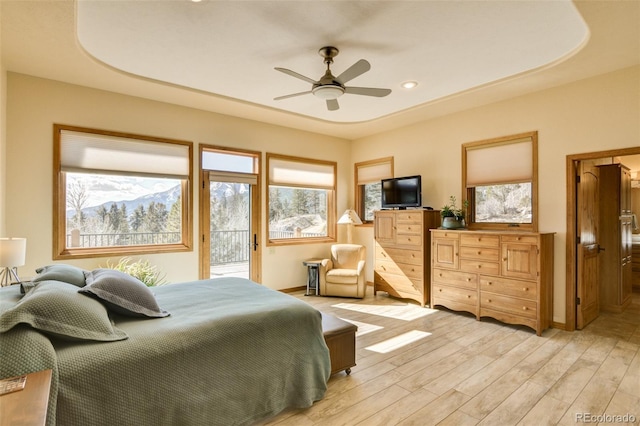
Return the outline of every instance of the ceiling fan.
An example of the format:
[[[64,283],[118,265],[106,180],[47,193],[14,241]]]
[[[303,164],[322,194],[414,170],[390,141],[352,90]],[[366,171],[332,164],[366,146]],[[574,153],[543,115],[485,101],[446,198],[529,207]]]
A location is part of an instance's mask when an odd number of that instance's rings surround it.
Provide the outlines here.
[[[324,62],[327,66],[324,76],[317,81],[285,68],[277,67],[274,69],[312,84],[311,90],[282,96],[274,98],[274,100],[280,100],[307,94],[312,94],[321,99],[325,99],[328,110],[333,111],[340,109],[337,98],[345,94],[350,94],[380,97],[384,97],[391,93],[390,89],[360,87],[344,86],[347,82],[370,70],[371,67],[368,61],[362,59],[358,61],[338,76],[337,78],[331,73],[330,66],[333,62],[333,58],[338,55],[339,51],[337,48],[331,46],[321,47],[318,53],[324,58]]]

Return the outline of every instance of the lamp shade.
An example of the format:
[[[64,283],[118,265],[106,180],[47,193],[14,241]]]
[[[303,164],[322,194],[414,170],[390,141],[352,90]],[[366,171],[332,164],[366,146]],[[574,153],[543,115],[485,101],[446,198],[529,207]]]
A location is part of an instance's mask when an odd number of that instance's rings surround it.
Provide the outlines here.
[[[363,223],[354,210],[350,209],[347,209],[337,223],[340,224],[346,224],[359,225]]]
[[[9,237],[7,238],[0,238],[0,266],[5,267],[15,267],[24,265],[26,256],[26,238],[13,238]]]

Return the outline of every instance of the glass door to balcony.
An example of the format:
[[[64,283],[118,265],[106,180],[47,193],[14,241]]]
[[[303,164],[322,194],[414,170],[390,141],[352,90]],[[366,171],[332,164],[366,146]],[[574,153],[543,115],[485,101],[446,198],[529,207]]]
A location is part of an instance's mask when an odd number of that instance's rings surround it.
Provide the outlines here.
[[[210,170],[202,170],[200,222],[202,232],[201,241],[201,278],[240,277],[260,282],[259,203],[258,175],[238,167],[242,171]],[[222,164],[210,164],[204,160],[203,165],[218,168],[227,167],[233,162],[229,160],[247,161],[251,164],[256,161],[252,156],[207,151],[202,154],[205,160],[212,156],[222,162]]]

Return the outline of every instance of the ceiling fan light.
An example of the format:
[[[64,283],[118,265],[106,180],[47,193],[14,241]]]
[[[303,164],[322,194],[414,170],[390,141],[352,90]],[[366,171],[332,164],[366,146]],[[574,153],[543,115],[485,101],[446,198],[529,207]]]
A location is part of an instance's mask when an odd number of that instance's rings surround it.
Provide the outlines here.
[[[344,92],[344,88],[336,85],[324,85],[322,86],[318,86],[312,89],[312,93],[317,97],[323,99],[336,99],[341,96]]]

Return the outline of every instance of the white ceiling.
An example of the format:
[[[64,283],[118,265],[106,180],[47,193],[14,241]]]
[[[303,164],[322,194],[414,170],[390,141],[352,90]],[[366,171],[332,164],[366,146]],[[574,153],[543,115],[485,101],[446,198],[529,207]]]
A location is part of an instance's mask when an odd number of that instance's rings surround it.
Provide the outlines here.
[[[438,116],[639,64],[640,60],[640,2],[636,1],[338,1],[177,1],[52,1],[2,0],[0,4],[2,63],[7,70],[327,134],[352,139]],[[377,98],[346,94],[339,98],[341,109],[330,113],[323,100],[307,95],[274,102],[273,97],[309,90],[309,84],[274,70],[276,66],[290,69],[315,80],[320,78],[325,70],[317,49],[332,44],[341,50],[332,67],[335,76],[363,57],[371,63],[371,70],[349,82],[348,86],[381,87],[393,89],[389,97]],[[418,88],[409,92],[398,85],[405,80],[417,80]]]

